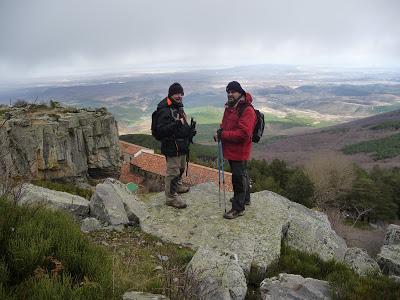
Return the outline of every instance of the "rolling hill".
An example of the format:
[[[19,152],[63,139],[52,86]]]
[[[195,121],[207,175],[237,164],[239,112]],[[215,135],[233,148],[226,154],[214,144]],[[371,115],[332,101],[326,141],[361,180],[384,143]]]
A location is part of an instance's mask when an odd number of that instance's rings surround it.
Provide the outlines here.
[[[374,165],[389,166],[400,166],[400,110],[390,112],[380,114],[333,126],[313,130],[307,133],[294,135],[274,137],[265,137],[260,144],[255,145],[253,154],[253,158],[270,160],[276,158],[282,159],[292,164],[303,164],[317,154],[323,152],[334,152],[340,154],[346,155],[353,161],[368,169]]]

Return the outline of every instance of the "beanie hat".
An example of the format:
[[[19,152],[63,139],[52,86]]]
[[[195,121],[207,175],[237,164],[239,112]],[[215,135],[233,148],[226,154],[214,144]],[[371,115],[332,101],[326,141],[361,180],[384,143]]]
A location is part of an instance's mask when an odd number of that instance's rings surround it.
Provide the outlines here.
[[[238,92],[243,95],[246,93],[241,86],[237,81],[232,81],[231,83],[230,81],[226,88],[226,92],[230,91],[234,91]]]
[[[178,83],[176,82],[172,84],[169,88],[168,93],[168,97],[173,96],[171,95],[182,93],[180,94],[184,95],[184,91],[182,86]]]

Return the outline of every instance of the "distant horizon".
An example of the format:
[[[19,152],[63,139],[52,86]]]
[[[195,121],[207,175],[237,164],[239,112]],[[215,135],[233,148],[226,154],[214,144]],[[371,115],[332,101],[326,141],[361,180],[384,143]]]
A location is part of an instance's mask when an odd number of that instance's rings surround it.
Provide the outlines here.
[[[226,70],[238,68],[250,68],[254,67],[277,68],[299,68],[310,69],[314,71],[321,69],[326,69],[344,73],[348,72],[377,71],[400,72],[400,66],[352,65],[320,64],[277,64],[260,63],[258,64],[217,65],[213,66],[197,65],[177,65],[173,66],[163,65],[154,66],[150,65],[137,67],[133,66],[129,66],[119,69],[90,69],[81,72],[32,77],[23,77],[16,79],[0,80],[0,90],[4,90],[16,88],[29,87],[33,85],[44,86],[64,83],[67,85],[69,83],[73,84],[80,80],[98,81],[98,80],[115,78],[116,77],[121,79],[124,77],[128,79],[136,76],[168,74],[197,72],[219,70]]]

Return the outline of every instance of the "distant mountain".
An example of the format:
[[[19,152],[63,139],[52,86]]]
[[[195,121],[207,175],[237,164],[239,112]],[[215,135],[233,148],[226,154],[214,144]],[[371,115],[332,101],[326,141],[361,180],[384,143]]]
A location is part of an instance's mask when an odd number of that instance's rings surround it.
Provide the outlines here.
[[[302,164],[309,160],[318,153],[323,152],[334,152],[347,155],[355,162],[364,167],[368,168],[374,165],[389,166],[400,166],[400,110],[388,112],[338,125],[327,127],[302,134],[269,138],[264,138],[261,144],[255,145],[253,155],[254,158],[260,159],[264,158],[268,160],[276,158],[285,160],[292,164]]]

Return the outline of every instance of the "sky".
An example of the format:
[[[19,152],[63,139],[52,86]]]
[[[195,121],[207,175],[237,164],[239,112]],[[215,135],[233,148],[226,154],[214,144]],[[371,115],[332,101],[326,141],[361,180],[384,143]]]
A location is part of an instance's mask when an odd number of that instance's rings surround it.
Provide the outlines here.
[[[4,82],[32,78],[70,76],[77,74],[103,73],[125,70],[174,70],[180,68],[203,68],[259,64],[326,65],[365,67],[400,67],[400,0],[249,0],[245,1],[229,0],[31,0],[0,0],[0,81]]]

